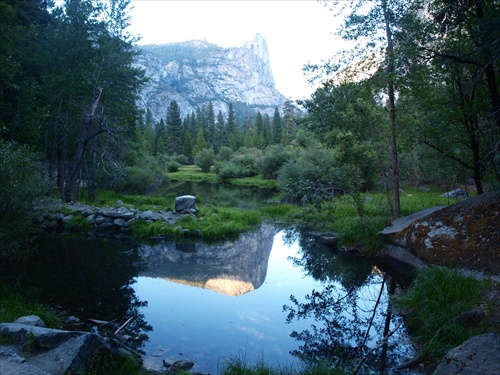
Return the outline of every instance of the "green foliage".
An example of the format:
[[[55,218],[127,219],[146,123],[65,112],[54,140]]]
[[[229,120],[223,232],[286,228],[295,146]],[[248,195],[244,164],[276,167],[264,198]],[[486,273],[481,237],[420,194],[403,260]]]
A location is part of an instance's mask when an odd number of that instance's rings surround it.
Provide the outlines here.
[[[144,194],[156,191],[166,183],[167,177],[163,171],[163,169],[156,159],[151,157],[149,158],[144,158],[141,165],[126,166],[124,175],[117,183],[116,188],[120,191],[130,193],[142,193]]]
[[[278,177],[278,173],[280,169],[291,157],[291,153],[284,148],[283,146],[279,145],[274,145],[267,148],[264,153],[262,157],[257,160],[256,165],[257,172],[262,175],[266,178],[271,179],[275,179]]]
[[[43,176],[42,165],[39,161],[39,156],[31,151],[28,147],[12,142],[6,142],[0,138],[0,175],[2,179],[0,186],[0,237],[0,259],[20,259],[28,256],[31,251],[31,246],[30,242],[33,236],[33,224],[38,212],[34,209],[38,201],[48,190],[48,184]]]
[[[185,217],[171,226],[164,222],[156,222],[148,223],[142,220],[135,220],[131,226],[132,232],[134,236],[140,238],[157,237],[178,238],[188,236],[196,236],[200,235],[202,239],[211,240],[234,237],[244,232],[254,229],[261,221],[260,213],[256,210],[248,210],[236,208],[207,206],[202,206],[199,211],[197,219],[190,217]]]
[[[306,149],[301,152],[297,159],[286,162],[280,170],[278,178],[280,185],[292,201],[299,201],[304,198],[311,203],[318,203],[333,198],[335,191],[357,191],[361,185],[362,181],[359,170],[356,166],[341,163],[333,151],[325,149]]]
[[[207,173],[211,170],[210,169],[214,162],[214,153],[212,149],[202,149],[195,157],[195,164],[199,167],[201,168],[202,172]]]
[[[19,285],[8,286],[6,285],[0,284],[0,322],[12,322],[20,317],[28,315],[35,315],[40,317],[48,328],[59,328],[62,323],[59,317],[38,302],[36,290],[23,288]]]
[[[167,163],[166,167],[168,172],[171,173],[178,172],[179,169],[181,165],[179,162],[175,161],[171,161]]]
[[[477,280],[463,275],[457,270],[450,270],[433,266],[420,270],[410,287],[401,295],[394,298],[395,302],[405,311],[406,319],[422,347],[422,353],[426,359],[439,359],[449,350],[476,334],[473,327],[467,328],[449,321],[461,313],[472,309],[481,299],[481,283]]]
[[[172,181],[206,181],[215,183],[219,180],[216,174],[211,172],[207,173],[202,172],[201,168],[194,166],[183,166],[185,167],[180,167],[178,172],[173,173],[169,174],[169,179]]]
[[[68,229],[73,232],[76,231],[87,231],[91,228],[92,224],[84,217],[80,215],[74,215],[70,220],[70,221],[65,224]]]

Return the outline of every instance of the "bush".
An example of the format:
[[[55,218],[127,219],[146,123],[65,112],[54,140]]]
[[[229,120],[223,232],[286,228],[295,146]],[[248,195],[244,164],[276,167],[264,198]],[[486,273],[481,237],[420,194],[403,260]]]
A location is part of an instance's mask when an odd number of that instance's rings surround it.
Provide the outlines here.
[[[200,167],[203,172],[207,173],[211,170],[210,169],[214,162],[214,153],[212,149],[203,149],[198,153],[196,154],[195,159],[195,164],[199,167]]]
[[[167,182],[167,178],[159,162],[152,157],[144,159],[141,165],[138,165],[125,167],[125,174],[117,184],[117,189],[124,192],[136,194],[147,194],[156,191]]]
[[[226,146],[222,146],[217,154],[216,159],[217,161],[226,162],[230,160],[233,155],[233,150],[230,148]]]
[[[174,173],[178,171],[181,165],[179,162],[175,161],[171,161],[166,164],[167,171],[170,173]]]
[[[29,256],[34,232],[34,222],[38,214],[34,209],[38,201],[48,190],[48,184],[42,173],[43,167],[37,154],[33,153],[28,147],[17,143],[0,140],[0,175],[2,179],[0,186],[0,259],[21,259]]]
[[[290,160],[283,165],[278,174],[278,179],[281,186],[291,200],[298,201],[305,197],[309,203],[318,203],[333,197],[334,193],[341,191],[348,191],[350,192],[359,190],[363,182],[359,169],[355,166],[341,163],[333,151],[325,149],[307,149],[302,151],[296,160]]]
[[[261,174],[266,178],[271,179],[277,179],[279,170],[291,157],[291,153],[287,151],[283,146],[279,145],[274,145],[267,148],[264,155],[259,159],[257,160],[256,164],[257,172]]]

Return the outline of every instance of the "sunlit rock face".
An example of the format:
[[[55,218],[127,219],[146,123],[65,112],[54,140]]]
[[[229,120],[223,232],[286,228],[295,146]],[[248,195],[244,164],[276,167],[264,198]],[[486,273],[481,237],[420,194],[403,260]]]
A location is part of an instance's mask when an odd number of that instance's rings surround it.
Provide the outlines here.
[[[253,41],[245,42],[241,47],[223,48],[204,41],[193,41],[161,45],[141,46],[142,53],[137,60],[137,65],[144,68],[150,79],[142,90],[140,105],[150,110],[157,121],[165,117],[170,101],[175,100],[179,105],[182,118],[196,112],[196,108],[206,106],[212,101],[215,115],[220,111],[226,115],[231,102],[237,116],[241,118],[260,112],[272,116],[276,107],[281,108],[286,98],[276,90],[266,40],[258,33]]]
[[[235,297],[258,289],[263,283],[266,277],[268,261],[277,229],[271,225],[263,224],[259,230],[249,233],[242,234],[237,240],[216,244],[211,244],[199,242],[193,243],[184,243],[163,241],[140,246],[139,250],[144,269],[140,276],[145,276],[166,279],[170,281],[205,288],[223,294]]]

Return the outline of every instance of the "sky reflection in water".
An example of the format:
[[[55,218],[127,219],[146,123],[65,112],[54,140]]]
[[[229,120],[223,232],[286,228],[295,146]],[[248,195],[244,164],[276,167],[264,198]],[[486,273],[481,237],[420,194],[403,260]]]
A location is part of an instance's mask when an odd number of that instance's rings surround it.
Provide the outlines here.
[[[332,272],[332,276],[325,275],[319,280],[311,276],[319,271],[311,268],[311,260],[303,256],[306,241],[295,233],[282,231],[275,235],[270,253],[264,282],[254,290],[238,296],[225,295],[202,287],[200,282],[187,284],[180,280],[173,281],[169,275],[137,276],[133,285],[137,298],[141,301],[147,301],[147,306],[140,308],[140,312],[153,330],[148,332],[149,340],[144,342],[145,360],[153,366],[161,366],[161,360],[166,357],[177,359],[183,358],[193,360],[196,364],[192,371],[217,373],[221,371],[225,359],[237,356],[252,364],[261,359],[271,366],[284,365],[289,367],[300,362],[290,352],[310,354],[311,345],[316,348],[317,343],[303,342],[290,336],[292,332],[309,332],[312,323],[319,329],[328,326],[332,318],[343,324],[353,318],[350,305],[346,305],[339,316],[314,316],[303,311],[301,317],[298,306],[293,306],[289,296],[294,295],[299,304],[305,302],[305,297],[315,291],[322,292],[326,285],[335,286],[327,296],[332,300],[342,296],[342,292],[355,290],[354,299],[358,306],[355,312],[357,320],[369,320],[382,282],[382,277],[372,271],[372,266],[367,264],[356,271],[350,267],[356,267],[354,259],[340,260],[328,249],[320,248],[318,253],[332,253],[329,261],[320,258],[323,267],[338,263],[341,269]],[[359,330],[346,341],[342,337],[337,338],[345,344],[358,342],[362,335],[363,323],[354,323],[359,325]],[[398,352],[410,356],[411,346],[401,341]],[[376,323],[371,329],[372,334],[383,325],[383,318],[377,318]],[[357,281],[360,285],[343,287],[342,283],[348,283],[358,276]],[[286,323],[290,309],[295,309],[295,318]],[[378,337],[367,337],[367,345],[374,345]],[[380,303],[387,305],[386,291]],[[398,333],[394,339],[398,341],[405,336]],[[314,341],[319,338],[312,335],[305,335]],[[165,257],[175,258],[170,250],[170,255],[160,254]],[[336,346],[330,339],[329,348]],[[285,312],[284,305],[289,305]],[[335,314],[327,310],[327,314]]]

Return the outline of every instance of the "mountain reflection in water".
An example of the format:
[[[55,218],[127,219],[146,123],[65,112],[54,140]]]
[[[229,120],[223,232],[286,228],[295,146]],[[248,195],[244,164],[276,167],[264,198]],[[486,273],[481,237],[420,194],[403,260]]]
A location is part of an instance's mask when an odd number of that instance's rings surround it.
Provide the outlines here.
[[[297,366],[301,360],[314,361],[321,359],[348,362],[354,367],[364,358],[362,373],[402,373],[395,370],[396,366],[415,354],[400,317],[393,313],[387,290],[392,280],[371,260],[339,252],[320,244],[315,236],[295,229],[280,231],[270,224],[263,224],[259,230],[241,235],[237,240],[220,243],[190,242],[157,240],[138,243],[114,243],[96,240],[56,237],[43,239],[37,258],[29,264],[7,270],[1,278],[21,276],[20,283],[38,288],[42,300],[84,320],[91,318],[113,321],[120,325],[131,317],[135,318],[121,332],[136,338],[135,347],[144,353],[144,360],[151,368],[163,369],[162,358],[189,359],[195,362],[194,371],[216,374],[222,369],[225,360],[239,356],[250,364],[263,359],[270,366]],[[391,332],[387,341],[381,345],[381,338]]]
[[[164,241],[148,245],[144,244],[139,247],[139,252],[144,268],[140,276],[159,278],[178,283],[205,288],[219,293],[236,297],[254,290],[260,287],[266,278],[267,268],[269,257],[276,232],[275,227],[264,223],[259,231],[243,234],[235,241],[213,244],[209,244],[201,242],[183,243]]]

